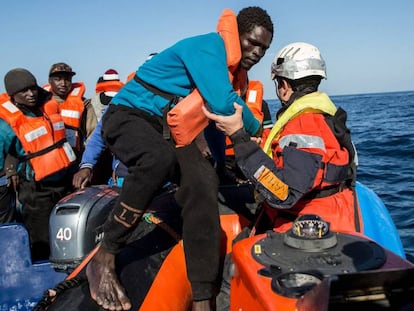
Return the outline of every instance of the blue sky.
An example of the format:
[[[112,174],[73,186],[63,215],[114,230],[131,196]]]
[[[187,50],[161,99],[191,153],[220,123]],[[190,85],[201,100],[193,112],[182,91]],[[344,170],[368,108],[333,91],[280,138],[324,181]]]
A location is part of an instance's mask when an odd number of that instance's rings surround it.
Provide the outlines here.
[[[275,28],[274,39],[265,57],[249,73],[251,79],[261,80],[265,86],[265,98],[270,99],[276,98],[273,84],[270,79],[270,65],[276,52],[286,44],[297,41],[306,41],[319,47],[327,63],[328,79],[321,84],[321,90],[333,95],[337,95],[414,90],[414,17],[414,1],[408,0],[298,0],[292,1],[270,0],[163,0],[111,0],[74,0],[68,1],[34,0],[17,0],[13,1],[1,1],[0,8],[2,15],[0,21],[1,37],[3,41],[0,54],[0,92],[4,92],[3,78],[7,71],[16,67],[28,68],[37,78],[40,85],[46,83],[50,64],[62,61],[69,63],[77,73],[73,81],[85,81],[88,97],[93,94],[97,78],[108,68],[116,69],[123,80],[143,62],[149,53],[159,51],[185,37],[214,31],[219,16],[224,8],[229,8],[237,12],[243,7],[257,5],[267,10],[273,21]]]

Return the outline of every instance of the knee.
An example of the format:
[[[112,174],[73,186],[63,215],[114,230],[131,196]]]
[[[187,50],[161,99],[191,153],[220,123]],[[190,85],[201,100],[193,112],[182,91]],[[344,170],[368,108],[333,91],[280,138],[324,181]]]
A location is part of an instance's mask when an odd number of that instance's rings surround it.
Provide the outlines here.
[[[149,153],[144,154],[141,158],[138,159],[136,166],[139,172],[146,171],[152,176],[156,176],[162,178],[168,178],[172,173],[176,167],[177,161],[174,153],[168,150],[164,150],[160,149],[155,152]]]

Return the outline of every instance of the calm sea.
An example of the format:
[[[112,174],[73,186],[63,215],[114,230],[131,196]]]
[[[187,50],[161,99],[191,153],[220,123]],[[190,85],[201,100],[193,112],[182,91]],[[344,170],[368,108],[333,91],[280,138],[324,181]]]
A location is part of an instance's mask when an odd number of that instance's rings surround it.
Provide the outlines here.
[[[370,94],[335,96],[330,97],[334,103],[347,111],[348,115],[348,125],[358,152],[359,164],[357,179],[362,183],[376,192],[388,209],[400,235],[408,259],[414,262],[414,211],[413,207],[414,193],[414,90],[405,92],[381,93]],[[273,117],[280,106],[280,102],[276,100],[267,100]]]

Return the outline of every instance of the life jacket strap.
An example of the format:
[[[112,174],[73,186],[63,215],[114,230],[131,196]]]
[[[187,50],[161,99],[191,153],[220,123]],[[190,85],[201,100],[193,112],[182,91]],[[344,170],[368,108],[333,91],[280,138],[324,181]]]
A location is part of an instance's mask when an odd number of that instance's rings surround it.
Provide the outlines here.
[[[147,83],[141,79],[135,74],[134,79],[137,83],[139,83],[143,86],[149,91],[166,99],[170,101],[174,99],[177,95],[165,92]]]
[[[307,200],[319,198],[322,198],[330,196],[342,191],[345,187],[344,188],[344,183],[341,183],[341,184],[328,187],[318,190],[320,189],[313,190],[305,195],[303,198],[303,199]]]
[[[158,95],[169,101],[169,102],[165,107],[163,110],[162,127],[163,125],[163,135],[164,139],[169,140],[171,139],[171,134],[170,129],[167,123],[167,115],[170,109],[179,101],[180,97],[176,95],[169,93],[163,91],[147,83],[141,79],[135,74],[133,78],[136,82],[141,84],[146,89],[154,94]]]
[[[23,162],[31,159],[35,157],[43,155],[47,153],[56,148],[60,147],[66,142],[66,138],[64,138],[52,145],[51,145],[48,147],[33,153],[27,154],[18,158],[19,160],[19,161]]]

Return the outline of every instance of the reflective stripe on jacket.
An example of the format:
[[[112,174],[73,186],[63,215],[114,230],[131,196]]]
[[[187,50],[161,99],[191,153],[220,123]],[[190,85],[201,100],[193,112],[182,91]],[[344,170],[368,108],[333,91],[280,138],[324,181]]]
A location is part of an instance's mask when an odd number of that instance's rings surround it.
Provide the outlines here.
[[[337,139],[325,120],[324,114],[334,115],[337,109],[326,94],[315,92],[304,96],[293,102],[290,106],[280,117],[271,132],[268,141],[271,146],[272,155],[275,162],[278,167],[284,167],[284,159],[283,155],[286,151],[286,148],[293,148],[315,154],[321,156],[321,165],[313,181],[312,189],[322,189],[343,182],[347,177],[349,161],[349,153],[345,148],[341,147]],[[272,139],[272,135],[278,136]],[[275,133],[273,130],[280,129]]]
[[[341,145],[328,124],[327,120],[336,115],[336,108],[327,95],[315,92],[301,97],[295,101],[283,112],[273,128],[265,145],[270,151],[271,157],[262,151],[241,132],[239,136],[232,137],[235,143],[236,158],[238,165],[245,175],[249,177],[259,193],[258,198],[265,202],[265,212],[273,223],[275,230],[286,230],[297,215],[310,213],[317,214],[332,224],[332,229],[344,231],[360,231],[362,227],[358,207],[355,203],[354,191],[345,184],[349,179],[348,170],[351,165],[351,158],[347,149]]]

